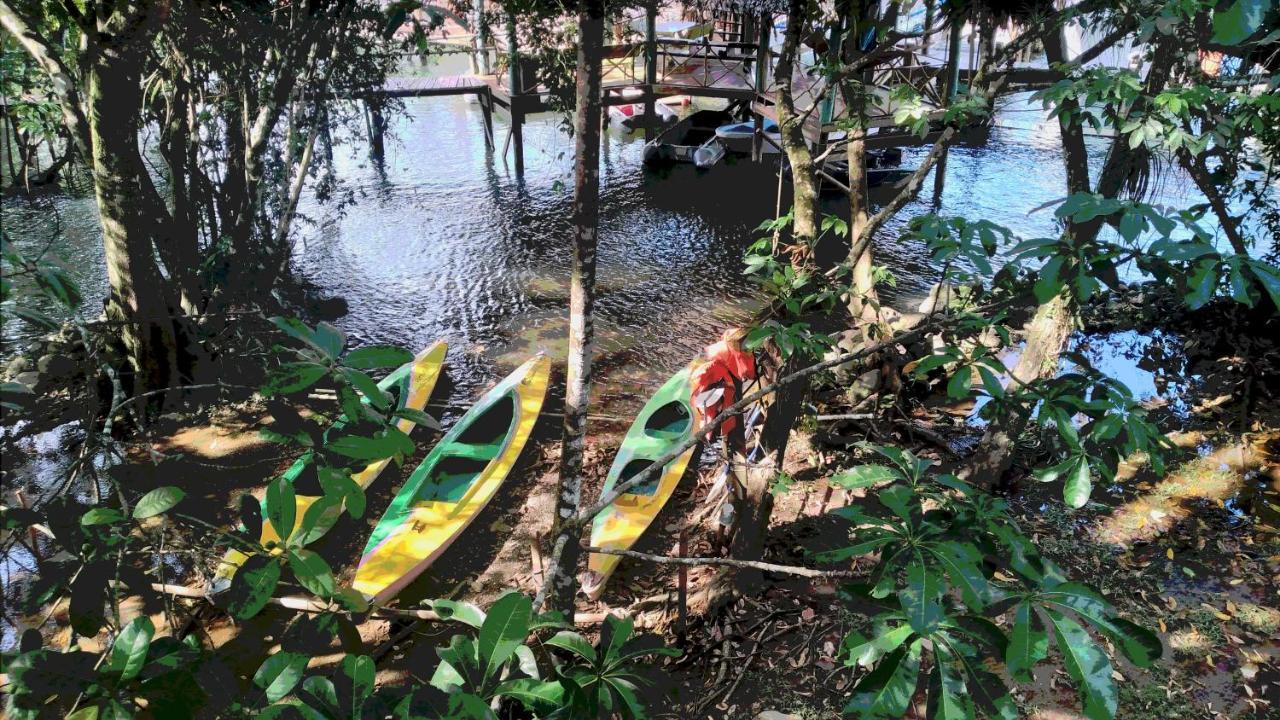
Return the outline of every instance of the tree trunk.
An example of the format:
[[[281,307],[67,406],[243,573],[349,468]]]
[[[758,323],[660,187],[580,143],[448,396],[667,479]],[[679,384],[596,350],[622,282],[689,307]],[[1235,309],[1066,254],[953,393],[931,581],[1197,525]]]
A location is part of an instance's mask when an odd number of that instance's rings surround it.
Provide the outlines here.
[[[583,0],[579,10],[579,37],[576,79],[574,230],[574,255],[571,279],[568,359],[563,424],[563,435],[556,518],[557,536],[570,531],[562,526],[563,521],[576,515],[581,506],[581,476],[592,370],[591,361],[595,291],[597,232],[599,209],[599,167],[601,115],[601,60],[604,26],[604,0]],[[543,594],[552,609],[571,614],[578,587],[577,567],[581,552],[576,531],[571,537],[560,538]]]
[[[156,263],[152,242],[163,220],[155,216],[153,204],[147,201],[147,190],[154,192],[140,154],[138,138],[138,109],[142,104],[141,57],[134,49],[142,44],[135,38],[123,42],[116,40],[101,49],[88,69],[87,86],[93,176],[102,229],[111,294],[107,309],[109,318],[120,323],[120,334],[135,374],[135,393],[170,387],[177,381],[177,341],[166,293],[166,283]]]
[[[792,231],[794,244],[811,246],[816,241],[818,229],[818,189],[814,162],[803,132],[804,116],[796,112],[793,93],[794,64],[799,51],[801,34],[808,25],[807,2],[803,0],[789,0],[788,23],[784,36],[784,43],[775,68],[775,81],[778,88],[777,111],[781,142],[790,164],[793,187],[793,216]]]

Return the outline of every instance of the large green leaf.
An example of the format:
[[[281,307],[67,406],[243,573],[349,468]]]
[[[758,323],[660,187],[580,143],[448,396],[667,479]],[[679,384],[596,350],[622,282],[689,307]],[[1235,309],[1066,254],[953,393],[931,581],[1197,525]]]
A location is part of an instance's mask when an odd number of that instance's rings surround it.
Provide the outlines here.
[[[277,395],[295,393],[310,387],[328,374],[328,368],[317,363],[301,362],[283,364],[280,368],[271,373],[261,390],[262,394],[268,397]]]
[[[185,497],[185,492],[176,487],[168,486],[154,489],[143,496],[134,507],[132,514],[135,519],[144,519],[167,512]]]
[[[267,658],[258,669],[253,678],[254,684],[263,689],[268,701],[275,702],[288,695],[302,678],[309,658],[306,654],[282,651]]]
[[[1213,21],[1213,42],[1228,45],[1236,45],[1242,43],[1257,31],[1261,26],[1272,5],[1271,0],[1237,0],[1228,7],[1214,12]]]
[[[595,664],[597,657],[595,650],[579,633],[571,631],[561,631],[543,643],[553,647],[557,647],[575,654],[590,664]]]
[[[478,646],[479,657],[486,678],[495,676],[503,664],[507,662],[517,646],[521,644],[529,632],[529,626],[532,615],[532,601],[521,592],[509,592],[498,599],[490,608],[478,634]]]
[[[544,715],[560,706],[564,697],[564,687],[558,681],[544,681],[531,678],[519,678],[505,681],[497,686],[495,690],[495,695],[510,697],[516,699],[532,711],[540,715]]]
[[[920,663],[921,639],[917,639],[908,647],[900,648],[886,657],[863,680],[857,687],[851,700],[844,708],[844,712],[855,714],[861,718],[882,718],[900,720],[906,713],[916,686]]]
[[[348,367],[362,370],[387,367],[395,367],[411,361],[414,357],[411,353],[399,347],[382,345],[376,345],[359,348],[348,353],[344,359],[344,364]]]
[[[1072,508],[1082,508],[1088,501],[1092,490],[1091,471],[1087,458],[1081,456],[1068,476],[1063,490],[1065,503]]]
[[[814,556],[816,561],[822,563],[834,563],[841,562],[870,553],[895,540],[896,536],[885,534],[881,534],[867,539],[862,539],[853,545],[835,550],[818,553]],[[864,537],[876,531],[872,530],[861,533]]]
[[[478,606],[472,603],[440,599],[432,601],[430,606],[442,619],[460,622],[477,629],[481,627],[486,617],[484,611]]]
[[[1046,608],[1045,613],[1052,625],[1057,646],[1063,657],[1063,663],[1069,675],[1076,683],[1082,700],[1084,714],[1091,720],[1113,720],[1118,706],[1118,691],[1112,677],[1112,667],[1106,654],[1082,626],[1054,610]]]
[[[845,664],[869,667],[885,654],[896,649],[912,635],[913,631],[910,625],[904,623],[893,628],[884,630],[870,640],[863,638],[855,633],[847,636],[843,642],[842,654],[846,657]]]
[[[914,494],[910,487],[903,485],[894,485],[880,491],[877,496],[881,504],[888,508],[905,521],[910,519],[910,504],[914,498]]]
[[[1096,626],[1115,642],[1128,659],[1139,667],[1148,668],[1163,655],[1163,647],[1157,635],[1149,630],[1115,615],[1114,608],[1099,594],[1091,588],[1079,583],[1061,583],[1040,596],[1044,603],[1071,610]]]
[[[897,470],[884,465],[873,464],[857,466],[830,478],[829,483],[847,490],[861,488],[903,479],[902,474]]]
[[[144,666],[155,628],[151,620],[144,615],[135,618],[121,630],[112,646],[110,662],[107,670],[120,673],[121,680],[128,680],[138,675]]]
[[[325,560],[317,553],[305,549],[297,548],[289,551],[289,564],[297,580],[309,591],[320,597],[325,598],[332,596],[335,591],[335,582],[331,569]]]
[[[373,461],[400,455],[410,455],[414,449],[413,440],[393,426],[376,435],[371,437],[352,435],[344,435],[327,443],[327,449],[341,455],[363,461]]]
[[[351,682],[352,690],[352,699],[351,717],[360,717],[360,711],[363,707],[365,702],[372,693],[374,689],[376,670],[373,660],[367,656],[347,654],[343,659],[341,667],[343,672]]]
[[[929,551],[946,573],[952,586],[960,590],[963,601],[972,610],[979,611],[989,603],[991,598],[991,587],[978,565],[982,559],[981,553],[970,544],[953,541],[928,546]]]
[[[1037,620],[1029,602],[1024,602],[1017,606],[1006,654],[1006,664],[1011,676],[1020,682],[1030,682],[1032,678],[1031,671],[1036,664],[1047,656],[1048,646],[1048,637],[1044,631],[1036,627]]]
[[[962,677],[954,669],[952,656],[944,647],[935,645],[936,658],[930,679],[929,690],[929,705],[927,716],[933,720],[974,720],[976,716],[974,704],[969,695]]]
[[[234,575],[225,600],[228,612],[235,618],[242,620],[252,617],[263,609],[272,596],[280,578],[281,568],[277,558],[258,555],[254,555],[249,557]]]
[[[283,477],[278,477],[267,485],[265,500],[265,511],[267,519],[270,523],[282,542],[287,542],[294,528],[297,506],[295,492],[291,482]]]
[[[918,560],[907,567],[907,583],[899,595],[901,606],[909,621],[911,626],[917,633],[926,634],[935,629],[943,616],[943,609],[940,601],[945,588],[941,577],[923,562]]]

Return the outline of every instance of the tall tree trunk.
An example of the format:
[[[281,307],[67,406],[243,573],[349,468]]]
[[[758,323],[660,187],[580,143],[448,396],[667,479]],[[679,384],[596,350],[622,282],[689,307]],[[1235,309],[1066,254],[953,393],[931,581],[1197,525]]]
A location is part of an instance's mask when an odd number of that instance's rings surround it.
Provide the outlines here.
[[[570,290],[569,342],[563,424],[563,435],[556,515],[557,535],[557,546],[543,594],[553,608],[570,615],[578,588],[577,568],[580,552],[578,533],[563,526],[563,521],[576,515],[581,506],[581,477],[592,370],[593,319],[595,295],[597,232],[599,209],[599,170],[601,114],[601,58],[604,28],[604,0],[582,0],[578,12],[579,32],[576,79],[574,230],[574,254]]]
[[[156,263],[152,241],[164,221],[155,215],[154,202],[148,202],[147,190],[154,192],[140,154],[138,135],[139,108],[142,102],[140,42],[136,39],[105,41],[88,69],[87,91],[94,185],[101,222],[111,294],[108,305],[108,317],[120,323],[120,333],[136,375],[135,391],[169,388],[177,381],[177,341],[164,280]]]

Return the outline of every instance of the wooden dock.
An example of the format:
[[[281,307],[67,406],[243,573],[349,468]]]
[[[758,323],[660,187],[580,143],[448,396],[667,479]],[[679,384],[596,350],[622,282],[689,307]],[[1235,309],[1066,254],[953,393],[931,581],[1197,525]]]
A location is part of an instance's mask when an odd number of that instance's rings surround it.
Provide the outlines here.
[[[741,105],[756,118],[757,131],[765,119],[776,121],[777,92],[770,41],[773,20],[768,14],[749,19],[731,39],[713,40],[711,34],[697,39],[656,38],[651,8],[644,41],[606,45],[602,62],[603,105],[635,104],[650,105],[662,99],[678,96],[719,98]],[[483,74],[436,77],[392,77],[374,95],[399,98],[477,95],[483,113],[486,144],[494,148],[492,113],[498,108],[511,118],[503,155],[513,146],[516,173],[524,172],[522,127],[527,116],[553,109],[549,89],[532,83],[529,59],[520,55],[510,22],[504,58],[508,69],[503,75]],[[869,124],[872,147],[894,147],[929,142],[895,123],[896,103],[885,88],[906,83],[917,89],[929,120],[939,120],[945,111],[944,65],[905,46],[897,50],[875,69]],[[845,112],[840,93],[798,68],[792,82],[796,109],[805,116],[804,135],[816,148],[825,145],[832,134],[838,132],[838,120]],[[1027,88],[1044,87],[1056,79],[1051,69],[1017,68],[1009,72],[1009,84]],[[476,55],[484,59],[475,66],[490,67],[488,52],[499,53],[497,46]],[[961,69],[958,80],[967,80],[971,71]]]

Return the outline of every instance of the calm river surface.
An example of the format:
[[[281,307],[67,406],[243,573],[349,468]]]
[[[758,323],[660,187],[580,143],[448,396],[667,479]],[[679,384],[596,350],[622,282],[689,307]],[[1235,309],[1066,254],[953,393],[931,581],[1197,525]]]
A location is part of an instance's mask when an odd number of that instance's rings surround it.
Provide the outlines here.
[[[403,113],[394,118],[383,167],[369,162],[362,139],[339,149],[338,175],[358,200],[341,213],[305,198],[294,270],[327,294],[347,300],[350,312],[335,322],[358,344],[395,343],[417,348],[439,337],[451,342],[450,373],[456,384],[450,404],[457,406],[529,354],[541,349],[563,357],[571,230],[572,140],[562,131],[560,117],[546,115],[525,126],[526,172],[521,179],[500,152],[508,128],[502,116],[495,119],[498,151],[485,150],[480,108],[458,96],[406,100]],[[603,385],[599,400],[635,409],[663,375],[683,365],[726,326],[744,318],[759,302],[752,282],[741,274],[741,258],[759,223],[774,216],[778,189],[770,155],[762,166],[743,160],[700,172],[683,166],[661,175],[644,171],[639,160],[643,140],[610,130],[603,147],[597,345]],[[1006,98],[987,144],[952,150],[941,212],[1002,222],[1024,237],[1056,233],[1051,210],[1034,210],[1065,193],[1057,127],[1023,97]],[[5,199],[4,231],[28,252],[48,243],[84,285],[87,313],[95,314],[107,286],[93,198],[60,195],[34,209],[15,199]],[[914,307],[936,277],[922,246],[897,238],[910,217],[929,210],[928,189],[879,238],[876,259],[896,276],[897,286],[884,289],[886,300],[903,309]],[[1168,175],[1151,201],[1184,207],[1200,200],[1179,176]],[[464,72],[461,57],[441,60],[440,73]],[[28,331],[15,322],[3,330],[11,340]],[[907,149],[903,166],[912,167],[923,150]],[[1099,160],[1106,141],[1093,140]],[[839,212],[842,202],[832,198],[829,211]]]

